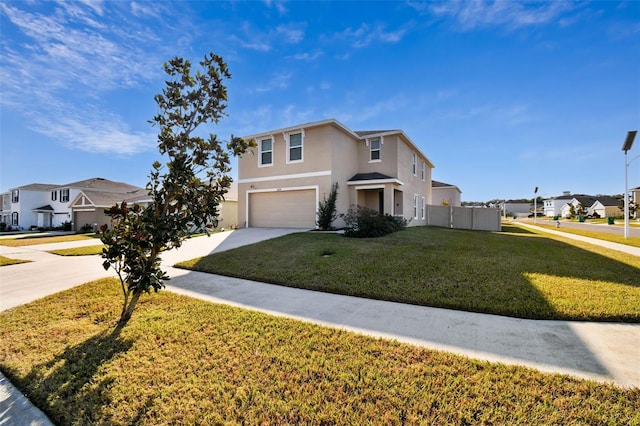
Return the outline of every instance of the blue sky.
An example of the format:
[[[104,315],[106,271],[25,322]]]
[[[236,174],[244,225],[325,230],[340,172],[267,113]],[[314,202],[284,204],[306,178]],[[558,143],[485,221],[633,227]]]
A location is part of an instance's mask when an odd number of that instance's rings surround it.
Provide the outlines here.
[[[0,191],[33,182],[63,184],[96,176],[143,186],[157,154],[155,129],[146,122],[158,111],[152,97],[163,89],[162,63],[176,55],[198,62],[208,51],[224,57],[230,68],[228,118],[206,130],[225,139],[332,117],[354,130],[403,129],[435,165],[433,179],[460,186],[463,201],[532,197],[536,185],[544,197],[558,196],[566,189],[574,193],[611,194],[624,192],[624,156],[621,148],[627,131],[640,128],[640,2],[518,2],[514,1],[380,2],[147,2],[95,1],[71,2],[0,1],[0,71],[1,104]],[[629,187],[640,186],[640,158],[629,166]],[[640,139],[629,153],[629,159],[640,154]]]

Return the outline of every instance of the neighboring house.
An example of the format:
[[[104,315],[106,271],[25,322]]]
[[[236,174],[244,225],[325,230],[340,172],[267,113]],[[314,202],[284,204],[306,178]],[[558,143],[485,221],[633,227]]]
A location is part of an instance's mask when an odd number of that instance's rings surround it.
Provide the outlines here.
[[[220,202],[218,213],[218,224],[215,229],[224,229],[228,230],[237,228],[238,218],[238,183],[233,181],[225,197],[224,201]]]
[[[2,208],[0,215],[0,223],[5,224],[1,226],[3,227],[10,226],[11,220],[11,195],[9,192],[7,192],[0,194],[0,200]]]
[[[10,189],[8,193],[11,201],[10,213],[6,213],[3,203],[3,217],[10,216],[9,226],[20,229],[59,227],[66,222],[74,222],[74,230],[78,230],[86,223],[91,224],[102,223],[102,220],[95,220],[98,216],[104,216],[104,211],[99,211],[100,215],[95,216],[96,208],[100,208],[109,201],[116,202],[131,198],[140,191],[146,195],[146,191],[141,188],[121,182],[116,182],[101,178],[94,178],[63,185],[41,184],[32,184]],[[90,217],[85,213],[93,209],[94,214]],[[84,194],[84,200],[80,198],[80,194]],[[73,203],[76,208],[71,208]]]
[[[640,218],[640,187],[636,187],[631,189],[630,192],[629,203],[633,202],[635,206],[635,210],[632,216],[633,217],[637,219]]]
[[[500,204],[500,209],[505,216],[525,216],[529,215],[532,211],[533,205],[531,202],[524,202],[520,200],[506,200]]]
[[[457,186],[433,180],[432,183],[432,202],[429,204],[436,205],[457,206],[461,206],[461,190]]]
[[[22,229],[28,229],[32,227],[51,227],[54,219],[54,212],[50,206],[46,207],[47,196],[57,185],[35,183],[10,189],[8,192],[10,204],[9,213],[5,213],[3,204],[3,215],[9,220],[5,223],[13,228]]]
[[[624,216],[623,211],[620,207],[621,203],[619,199],[611,197],[597,197],[597,199],[589,208],[589,215],[596,213],[601,217],[615,217]]]
[[[573,199],[573,195],[571,195],[570,191],[564,191],[562,196],[555,197],[544,200],[544,215],[549,217],[558,216],[563,216],[561,211],[563,206]]]
[[[364,206],[386,214],[401,216],[410,221],[409,226],[426,224],[426,205],[432,201],[431,171],[434,166],[402,130],[353,131],[334,119],[330,119],[259,133],[244,138],[256,140],[257,147],[238,159],[238,227],[282,227],[315,228],[318,205],[329,193],[334,182],[338,182],[337,212],[344,213],[354,206]],[[343,219],[338,219],[333,226],[343,226]]]

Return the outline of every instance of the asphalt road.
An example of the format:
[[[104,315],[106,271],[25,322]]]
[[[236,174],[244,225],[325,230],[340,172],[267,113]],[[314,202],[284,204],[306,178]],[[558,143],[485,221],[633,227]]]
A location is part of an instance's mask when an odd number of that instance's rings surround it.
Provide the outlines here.
[[[587,222],[581,223],[562,220],[560,222],[560,229],[565,228],[571,228],[582,229],[597,232],[603,232],[623,236],[624,234],[624,222],[621,220],[616,220],[615,225],[601,224],[595,224]],[[640,238],[640,227],[634,226],[629,226],[629,233],[630,237]],[[556,226],[556,221],[545,218],[538,218],[536,224]],[[533,224],[535,220],[531,219],[526,219],[527,222]]]

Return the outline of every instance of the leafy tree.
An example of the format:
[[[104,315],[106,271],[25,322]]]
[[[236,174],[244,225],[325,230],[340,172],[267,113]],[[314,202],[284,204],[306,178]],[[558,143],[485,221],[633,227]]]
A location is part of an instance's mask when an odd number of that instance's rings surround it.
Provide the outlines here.
[[[328,230],[332,228],[332,223],[337,217],[336,204],[338,193],[338,182],[335,182],[332,186],[328,197],[325,195],[323,199],[319,204],[317,218],[317,225],[320,230]]]
[[[112,218],[112,227],[102,226],[101,239],[106,246],[103,250],[103,268],[113,268],[119,277],[123,293],[123,307],[119,322],[122,326],[129,320],[141,294],[160,290],[169,278],[161,268],[160,252],[179,247],[193,229],[203,229],[208,232],[217,225],[220,203],[231,184],[229,155],[240,155],[256,143],[232,136],[226,144],[211,133],[206,140],[195,133],[201,124],[216,123],[226,115],[227,91],[223,81],[231,77],[226,64],[220,56],[210,53],[200,62],[201,70],[192,75],[190,61],[176,57],[164,64],[164,70],[169,77],[161,94],[154,96],[160,112],[148,122],[159,128],[158,150],[167,160],[165,167],[158,160],[153,164],[147,189],[150,201],[148,205],[120,203],[105,211]]]

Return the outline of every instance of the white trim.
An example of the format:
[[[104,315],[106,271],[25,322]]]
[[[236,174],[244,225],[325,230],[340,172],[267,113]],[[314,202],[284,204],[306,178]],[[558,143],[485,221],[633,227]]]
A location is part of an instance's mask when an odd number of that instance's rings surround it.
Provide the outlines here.
[[[425,197],[422,197],[421,214],[421,219],[424,220],[426,216],[426,202]]]
[[[426,178],[426,165],[424,160],[422,160],[421,163],[421,180],[424,182]]]
[[[297,131],[293,131],[286,133],[282,133],[285,140],[286,154],[286,164],[290,164],[301,163],[304,161],[304,145],[305,133],[304,129],[301,129]],[[301,143],[300,147],[301,153],[301,158],[298,160],[290,160],[290,148],[291,150],[290,141],[290,136],[293,134],[298,134],[299,132],[301,135]]]
[[[384,143],[384,139],[383,135],[378,137],[371,138],[367,138],[365,139],[365,143],[369,148],[369,159],[369,163],[381,162],[382,160],[382,147]],[[378,159],[372,159],[371,156],[373,151],[370,142],[371,142],[375,140],[379,140],[380,142],[379,148],[377,149],[378,153]]]
[[[356,191],[360,190],[379,189],[383,189],[386,187],[383,185],[364,185],[362,186],[356,186],[355,189]]]
[[[418,194],[414,194],[413,199],[413,218],[417,220],[418,218]]]
[[[369,180],[351,181],[347,182],[347,185],[356,185],[381,184],[386,184],[391,183],[396,184],[401,186],[404,185],[403,182],[395,178],[391,178],[389,179],[375,179]]]
[[[275,157],[274,152],[275,154],[275,139],[274,135],[265,136],[258,139],[258,168],[268,167],[272,167],[274,163]],[[271,151],[263,151],[266,152],[271,152],[271,163],[263,164],[262,161],[262,153],[263,155],[262,146],[262,142],[271,139]]]
[[[417,155],[414,151],[412,154],[412,172],[413,176],[417,176],[417,167],[418,169],[417,162]]]
[[[245,183],[267,182],[269,181],[289,179],[306,178],[312,177],[329,176],[332,174],[331,170],[326,170],[324,171],[312,172],[293,174],[272,176],[266,177],[253,178],[239,179],[236,181],[240,184]]]
[[[275,192],[309,190],[315,190],[315,210],[316,216],[318,212],[319,198],[319,185],[309,185],[307,186],[302,186],[278,188],[256,189],[247,190],[245,194],[245,210],[246,228],[250,227],[249,214],[250,207],[249,202],[249,197],[251,193],[256,193]]]

